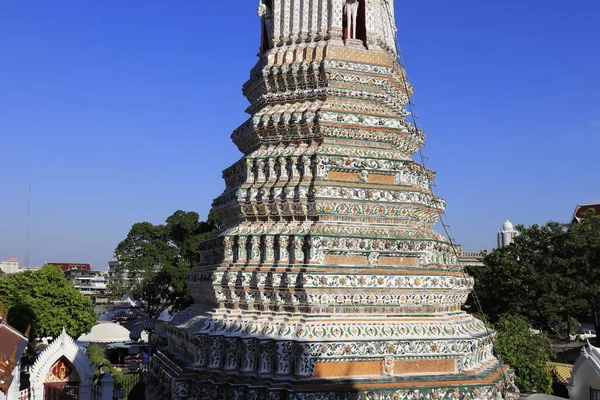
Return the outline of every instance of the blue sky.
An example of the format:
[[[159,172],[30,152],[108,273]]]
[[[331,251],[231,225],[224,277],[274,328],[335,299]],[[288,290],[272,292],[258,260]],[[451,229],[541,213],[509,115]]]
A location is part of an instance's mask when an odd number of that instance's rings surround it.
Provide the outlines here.
[[[205,217],[212,201],[224,188],[220,172],[241,156],[228,136],[246,118],[241,88],[257,58],[260,25],[256,14],[257,1],[141,0],[0,0],[0,199],[0,257],[24,257],[28,183],[32,181],[32,209],[30,229],[31,265],[39,265],[46,261],[89,262],[103,270],[115,247],[136,221],[160,223],[176,209],[195,210]],[[469,251],[495,247],[495,233],[505,220],[526,224],[569,220],[576,204],[599,201],[600,139],[600,2],[593,0],[513,0],[493,1],[471,0],[396,1],[397,24],[409,77],[415,88],[420,127],[427,133],[430,166],[438,172],[438,193],[448,201],[448,216],[457,240]]]

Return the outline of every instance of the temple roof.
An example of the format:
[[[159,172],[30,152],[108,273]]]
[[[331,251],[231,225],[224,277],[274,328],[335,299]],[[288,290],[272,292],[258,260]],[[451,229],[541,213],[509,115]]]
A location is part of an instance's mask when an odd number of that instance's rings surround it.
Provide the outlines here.
[[[577,222],[577,223],[581,222],[581,218],[583,214],[587,211],[591,209],[595,210],[596,214],[600,216],[600,204],[584,204],[580,205],[577,205],[571,221],[571,223],[573,223]]]
[[[557,382],[565,385],[568,384],[570,378],[571,378],[573,370],[573,365],[569,364],[560,363],[552,362],[548,362],[547,364],[550,368]]]
[[[20,360],[28,340],[16,330],[6,323],[0,318],[0,391],[6,393],[12,380],[12,372]]]

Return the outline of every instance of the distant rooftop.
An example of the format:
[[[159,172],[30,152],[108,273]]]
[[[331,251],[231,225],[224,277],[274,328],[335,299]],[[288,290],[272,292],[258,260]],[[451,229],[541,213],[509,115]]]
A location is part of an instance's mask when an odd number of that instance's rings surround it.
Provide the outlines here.
[[[28,340],[16,330],[6,323],[0,318],[0,392],[4,392],[6,394],[11,383],[13,370],[16,366],[22,355]]]
[[[595,210],[596,214],[600,216],[600,204],[583,204],[581,205],[577,205],[571,221],[571,223],[580,222],[582,217],[585,212],[591,209]]]
[[[75,270],[88,270],[88,271],[92,270],[92,268],[91,264],[87,263],[64,263],[48,262],[45,264],[52,266],[56,266],[61,267],[62,271]]]

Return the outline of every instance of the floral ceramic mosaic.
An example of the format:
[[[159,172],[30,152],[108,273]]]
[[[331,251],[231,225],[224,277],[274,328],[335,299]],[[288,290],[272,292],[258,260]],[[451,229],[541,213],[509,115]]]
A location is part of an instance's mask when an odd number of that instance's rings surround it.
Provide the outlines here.
[[[232,399],[479,400],[514,396],[514,390],[503,381],[506,371],[493,356],[492,333],[478,320],[460,310],[474,284],[458,265],[456,249],[433,228],[447,205],[429,189],[435,173],[414,161],[413,156],[425,142],[425,135],[409,123],[406,105],[414,90],[397,61],[393,0],[260,0],[262,38],[260,58],[243,90],[249,101],[250,118],[232,133],[232,140],[244,156],[222,173],[227,188],[213,203],[213,211],[222,219],[223,229],[200,244],[201,262],[188,276],[188,287],[196,303],[176,316],[168,326],[169,350],[157,354],[153,367],[164,390],[173,398]]]

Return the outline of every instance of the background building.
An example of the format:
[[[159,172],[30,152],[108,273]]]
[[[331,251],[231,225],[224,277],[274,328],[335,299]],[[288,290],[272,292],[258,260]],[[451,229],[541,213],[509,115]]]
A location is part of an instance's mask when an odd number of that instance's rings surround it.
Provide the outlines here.
[[[19,268],[18,259],[16,258],[6,258],[1,262],[0,263],[0,271],[1,271],[6,274],[10,274],[19,272]]]
[[[570,223],[575,223],[575,222],[579,223],[584,213],[591,209],[595,211],[597,215],[600,215],[600,204],[586,204],[582,205],[577,205]]]
[[[103,303],[107,301],[106,289],[108,281],[107,279],[108,275],[106,271],[99,271],[93,270],[91,264],[85,263],[64,263],[48,262],[47,265],[56,266],[60,267],[65,274],[65,276],[74,287],[95,303]]]
[[[497,238],[497,247],[499,248],[507,246],[513,242],[514,238],[518,235],[518,231],[514,229],[513,224],[507,219],[503,225],[502,229],[498,231]]]

